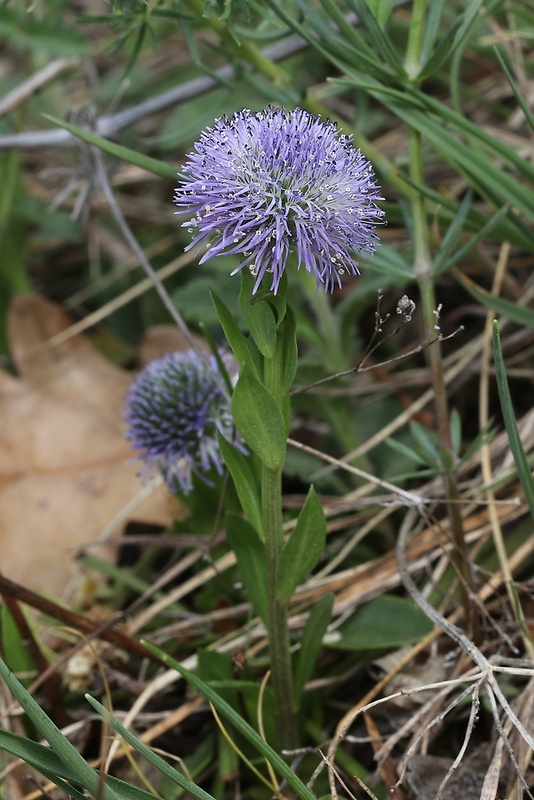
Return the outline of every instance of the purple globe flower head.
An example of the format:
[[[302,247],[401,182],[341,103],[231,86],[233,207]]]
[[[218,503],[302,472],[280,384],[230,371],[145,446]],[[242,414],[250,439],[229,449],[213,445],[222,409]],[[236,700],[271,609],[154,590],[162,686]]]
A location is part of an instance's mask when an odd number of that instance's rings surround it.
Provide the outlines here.
[[[296,253],[298,269],[303,266],[327,292],[342,284],[343,273],[359,274],[353,254],[372,253],[377,241],[375,226],[383,221],[383,212],[375,203],[381,199],[370,162],[352,145],[351,136],[342,135],[334,122],[315,117],[301,109],[290,111],[271,107],[261,112],[240,111],[231,118],[222,117],[202,133],[184,168],[173,202],[182,209],[176,214],[193,213],[193,220],[183,223],[195,237],[188,248],[205,245],[210,249],[201,257],[200,264],[220,254],[240,254],[243,259],[232,275],[247,266],[256,279],[253,292],[257,290],[266,273],[272,275],[270,289],[276,294],[290,254]]]
[[[128,428],[126,436],[135,450],[139,451],[138,459],[144,462],[145,468],[157,467],[171,490],[180,490],[186,494],[192,490],[192,478],[194,473],[209,483],[206,476],[213,467],[220,475],[223,470],[223,462],[217,440],[218,431],[229,441],[235,442],[235,431],[230,409],[230,399],[214,355],[200,354],[192,350],[185,353],[171,353],[148,364],[134,382],[126,398],[124,415]],[[236,370],[235,361],[223,358],[230,376]]]

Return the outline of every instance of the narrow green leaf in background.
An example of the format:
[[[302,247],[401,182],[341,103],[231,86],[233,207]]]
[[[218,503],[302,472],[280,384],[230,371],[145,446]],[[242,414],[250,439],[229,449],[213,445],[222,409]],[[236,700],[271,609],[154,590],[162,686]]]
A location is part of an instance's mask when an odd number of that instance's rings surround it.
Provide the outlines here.
[[[380,26],[384,26],[391,14],[395,5],[395,0],[365,0],[366,4],[371,10],[377,21]]]
[[[492,294],[476,284],[464,275],[458,270],[454,270],[454,276],[472,296],[486,307],[497,313],[518,324],[530,328],[534,328],[534,309],[525,306],[521,306],[514,302]]]
[[[211,795],[186,778],[181,772],[170,765],[150,748],[136,738],[134,734],[126,728],[101,704],[89,695],[85,695],[87,700],[101,715],[109,724],[132,748],[138,752],[163,775],[169,778],[173,783],[177,784],[188,792],[197,800],[216,800]]]
[[[69,131],[75,136],[121,160],[139,167],[162,177],[175,181],[177,180],[177,169],[149,156],[144,155],[105,138],[92,133],[84,129],[71,124],[47,114],[43,114],[44,118],[56,125]]]
[[[518,474],[532,518],[534,519],[534,481],[516,421],[506,374],[501,345],[498,323],[494,320],[493,327],[493,342],[496,376],[501,407],[507,433]]]
[[[82,785],[79,774],[76,769],[68,768],[50,747],[38,743],[19,735],[0,728],[0,750],[10,754],[32,767],[46,778],[60,787],[68,795],[80,800],[86,800],[87,795],[78,791],[75,786]],[[119,800],[153,800],[154,795],[144,790],[117,778],[107,775],[106,782],[114,789]]]
[[[387,7],[390,5],[389,0],[381,0],[377,3],[372,0],[349,0],[349,4],[354,7],[359,17],[362,24],[367,30],[369,39],[373,41],[376,50],[387,64],[399,75],[405,77],[406,74],[402,63],[393,43],[385,32],[383,27],[392,9]],[[375,7],[370,11],[371,6]]]

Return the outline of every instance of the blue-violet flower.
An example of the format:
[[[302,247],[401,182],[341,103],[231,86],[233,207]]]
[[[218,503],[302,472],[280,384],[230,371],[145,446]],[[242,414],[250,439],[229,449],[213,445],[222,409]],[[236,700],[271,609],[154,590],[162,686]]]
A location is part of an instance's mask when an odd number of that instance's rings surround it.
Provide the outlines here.
[[[185,353],[171,353],[148,364],[134,382],[126,398],[124,416],[128,426],[127,437],[134,449],[139,451],[138,457],[147,467],[156,466],[162,474],[168,486],[174,491],[179,489],[188,494],[192,488],[192,476],[196,474],[208,483],[207,474],[213,467],[220,475],[224,468],[217,440],[218,430],[229,442],[234,440],[234,427],[230,409],[230,399],[214,355],[200,354],[192,350]],[[235,371],[235,362],[228,357],[227,369],[230,374]]]
[[[193,212],[192,221],[183,223],[195,237],[188,247],[208,245],[200,263],[220,254],[241,254],[243,259],[232,275],[247,266],[256,278],[253,292],[257,290],[266,273],[272,275],[270,289],[276,294],[290,253],[296,252],[298,268],[302,265],[315,276],[317,287],[324,285],[325,292],[341,286],[343,273],[359,274],[353,254],[372,253],[377,240],[375,226],[383,220],[383,212],[375,203],[381,199],[371,164],[352,143],[351,136],[341,134],[335,122],[315,117],[301,109],[290,111],[271,107],[261,112],[241,111],[229,118],[225,116],[203,131],[181,174],[180,186],[175,191],[174,201],[181,209],[178,214]]]

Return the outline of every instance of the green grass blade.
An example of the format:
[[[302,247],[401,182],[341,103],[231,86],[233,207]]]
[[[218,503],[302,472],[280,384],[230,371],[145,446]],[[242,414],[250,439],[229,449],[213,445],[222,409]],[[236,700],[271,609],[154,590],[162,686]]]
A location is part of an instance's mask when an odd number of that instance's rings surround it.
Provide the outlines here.
[[[89,695],[85,695],[87,700],[119,735],[161,773],[191,794],[197,800],[215,800],[212,795],[205,791],[189,780],[180,772],[155,753],[146,745],[138,740],[133,733],[126,728],[101,704]]]
[[[455,36],[461,24],[461,19],[457,18],[443,36],[437,47],[430,57],[426,60],[419,76],[420,80],[423,80],[434,75],[440,68],[445,61],[453,52],[455,40]]]
[[[526,453],[522,443],[514,412],[506,374],[499,333],[498,322],[493,321],[493,343],[496,377],[501,407],[507,433],[518,474],[532,518],[534,519],[534,480],[528,462]]]
[[[479,227],[478,232],[472,237],[466,243],[447,259],[443,265],[443,271],[447,271],[459,261],[463,259],[472,249],[480,241],[490,234],[499,224],[501,220],[505,218],[509,211],[509,207],[505,205],[498,210],[482,227]]]
[[[527,103],[521,94],[503,57],[497,48],[495,48],[495,53],[498,59],[504,73],[517,101],[523,112],[526,120],[531,129],[534,130],[534,115],[531,111]]]
[[[523,306],[519,306],[515,302],[493,295],[484,289],[478,286],[472,281],[455,269],[455,276],[466,290],[477,300],[485,306],[495,312],[520,325],[534,329],[534,309]]]
[[[61,761],[51,749],[26,738],[0,728],[0,750],[5,752],[23,761],[64,791],[68,796],[72,796],[78,800],[84,800],[84,795],[66,781],[77,784],[78,778],[75,772],[68,770]]]
[[[78,138],[125,162],[133,164],[147,171],[168,179],[177,180],[177,169],[151,157],[139,153],[105,138],[78,127],[47,114],[42,114],[46,119],[59,127],[66,129]]]
[[[394,72],[403,77],[406,77],[406,72],[392,42],[367,4],[366,0],[348,0],[348,4],[357,14],[362,24],[367,30],[369,39],[374,45],[382,57]]]
[[[290,767],[274,749],[225,701],[208,685],[174,659],[149,643],[146,644],[147,649],[157,654],[166,664],[170,668],[174,669],[180,674],[204,696],[225,718],[229,720],[232,724],[262,756],[266,758],[281,778],[285,779],[290,787],[301,800],[316,800],[311,792]]]
[[[444,271],[444,267],[450,257],[451,253],[459,238],[463,230],[465,221],[472,204],[472,192],[468,191],[459,206],[458,210],[442,240],[441,244],[434,260],[433,269],[434,274],[439,274]]]
[[[432,50],[438,37],[442,38],[447,38],[448,30],[443,37],[441,30],[441,19],[443,11],[444,0],[434,0],[429,5],[424,31],[421,55],[421,63],[426,64],[432,56],[431,55]],[[460,17],[457,22],[461,22]]]
[[[86,796],[76,789],[75,785],[81,785],[78,772],[66,766],[51,748],[17,734],[0,728],[0,750],[10,754],[32,767],[42,775],[63,789],[68,796],[74,797],[78,800],[86,800]],[[153,795],[145,790],[129,784],[122,780],[107,775],[106,781],[112,785],[121,800],[153,800]]]
[[[119,800],[118,796],[109,786],[101,782],[98,774],[61,732],[8,668],[2,660],[0,660],[0,675],[16,699],[34,724],[51,746],[65,766],[77,773],[77,782],[89,791],[96,798],[101,793],[106,800]]]
[[[487,153],[474,141],[468,146],[444,129],[442,121],[430,118],[428,114],[414,109],[407,110],[399,104],[394,103],[396,114],[421,133],[449,163],[455,164],[458,170],[467,176],[469,180],[491,199],[494,205],[500,207],[504,201],[516,207],[530,219],[534,220],[534,200],[532,190],[520,183],[511,175],[501,169],[496,170],[492,158],[493,154]]]

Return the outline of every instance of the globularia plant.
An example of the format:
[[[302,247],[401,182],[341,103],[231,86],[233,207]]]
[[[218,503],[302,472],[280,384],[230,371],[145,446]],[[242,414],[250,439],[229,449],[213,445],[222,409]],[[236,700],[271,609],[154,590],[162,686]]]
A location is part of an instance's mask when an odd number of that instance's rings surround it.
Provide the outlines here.
[[[222,117],[202,133],[183,170],[181,184],[176,190],[174,201],[182,210],[176,213],[194,213],[193,219],[185,224],[195,236],[191,245],[208,245],[200,263],[221,254],[238,254],[244,258],[232,274],[247,266],[256,278],[252,292],[256,292],[266,273],[272,276],[269,289],[276,295],[289,257],[295,253],[297,268],[304,267],[327,292],[341,285],[341,276],[346,272],[355,276],[359,272],[353,254],[372,253],[376,241],[375,226],[382,221],[383,212],[375,203],[380,199],[371,164],[352,143],[350,136],[342,135],[335,122],[320,119],[301,109],[291,111],[271,107],[261,112],[240,111],[230,118]]]
[[[127,437],[146,468],[155,467],[160,471],[170,489],[187,493],[191,492],[193,474],[205,479],[213,467],[220,475],[224,469],[217,439],[218,432],[229,441],[235,439],[235,430],[230,409],[230,398],[215,357],[192,351],[171,353],[148,364],[134,382],[126,398],[125,419],[128,425]]]
[[[207,246],[200,263],[221,254],[236,254],[242,259],[232,274],[242,273],[239,302],[251,335],[245,336],[220,298],[213,297],[219,319],[238,364],[239,376],[229,403],[215,368],[194,354],[169,356],[149,366],[136,381],[128,398],[129,439],[145,461],[157,464],[171,487],[189,492],[193,473],[205,474],[211,466],[220,472],[223,459],[231,474],[244,514],[227,514],[227,538],[235,553],[249,599],[268,629],[279,746],[297,746],[297,706],[309,664],[300,665],[295,672],[290,649],[288,607],[295,590],[316,565],[324,549],[326,525],[322,508],[312,486],[288,540],[284,536],[282,509],[282,478],[290,421],[290,390],[297,364],[295,315],[285,301],[288,263],[305,269],[327,293],[342,284],[343,274],[358,275],[355,257],[372,252],[377,242],[375,228],[384,215],[376,203],[380,198],[370,163],[334,123],[298,109],[291,111],[270,107],[263,112],[240,111],[231,118],[223,117],[202,133],[181,174],[174,202],[193,219],[185,224],[195,236],[190,246]],[[231,444],[233,423],[255,460]],[[315,631],[315,640],[319,648],[322,636]]]

